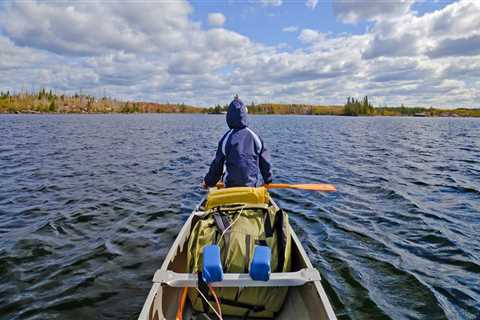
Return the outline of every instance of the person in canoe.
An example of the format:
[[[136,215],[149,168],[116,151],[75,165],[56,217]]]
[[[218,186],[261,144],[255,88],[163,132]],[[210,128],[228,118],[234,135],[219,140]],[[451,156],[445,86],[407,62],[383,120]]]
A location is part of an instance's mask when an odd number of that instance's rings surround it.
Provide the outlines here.
[[[229,105],[226,117],[226,121],[230,129],[223,136],[219,142],[215,157],[210,166],[209,170],[204,179],[203,188],[214,187],[223,176],[225,187],[235,187],[242,186],[255,187],[261,185],[260,176],[262,176],[264,185],[272,182],[272,176],[270,156],[262,139],[253,131],[247,125],[247,109],[237,94],[234,99]]]

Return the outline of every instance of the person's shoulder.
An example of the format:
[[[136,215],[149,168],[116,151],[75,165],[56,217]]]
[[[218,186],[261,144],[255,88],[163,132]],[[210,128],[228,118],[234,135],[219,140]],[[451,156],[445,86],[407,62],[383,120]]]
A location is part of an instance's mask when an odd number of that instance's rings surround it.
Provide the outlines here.
[[[222,136],[220,140],[220,142],[221,142],[233,133],[234,130],[232,129],[230,129],[226,131]]]
[[[262,139],[251,129],[247,127],[245,127],[247,134],[252,138],[255,143],[259,148],[261,151],[263,144]]]
[[[235,130],[233,129],[228,129],[227,132],[226,130],[222,136],[223,137],[224,137],[233,132]]]
[[[243,128],[246,130],[244,131],[249,133],[248,134],[252,135],[254,137],[259,138],[259,136],[255,131],[248,127]]]

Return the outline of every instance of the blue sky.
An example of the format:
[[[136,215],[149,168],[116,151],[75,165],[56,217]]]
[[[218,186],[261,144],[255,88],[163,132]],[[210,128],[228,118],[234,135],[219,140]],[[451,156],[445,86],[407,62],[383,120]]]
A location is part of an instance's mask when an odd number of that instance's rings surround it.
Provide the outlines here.
[[[100,1],[33,1],[2,1],[0,5],[0,90],[18,91],[27,88],[47,88],[68,93],[80,91],[100,96],[104,92],[121,99],[185,103],[201,106],[227,103],[234,93],[239,93],[246,101],[286,103],[343,104],[348,96],[362,97],[367,94],[375,105],[441,107],[480,107],[480,0],[441,1],[419,0],[374,1],[370,0],[297,0],[189,1],[185,0],[132,2]]]
[[[225,15],[226,19],[224,27],[240,33],[255,41],[271,45],[277,45],[284,42],[293,48],[302,47],[295,32],[287,32],[281,31],[287,27],[294,26],[300,29],[311,29],[334,35],[343,33],[352,34],[364,34],[373,23],[369,21],[359,21],[355,23],[344,23],[336,18],[333,7],[333,1],[324,0],[318,2],[315,8],[310,8],[305,5],[305,1],[284,1],[278,6],[260,5],[256,2],[240,1],[190,1],[194,9],[192,18],[208,27],[208,14],[212,12],[219,12]],[[415,2],[412,9],[420,15],[443,8],[454,1],[430,1]],[[368,0],[364,5],[373,5]]]
[[[338,21],[334,16],[331,2],[319,2],[314,10],[309,8],[301,1],[283,2],[281,6],[263,6],[256,3],[235,2],[231,3],[225,2],[221,6],[207,2],[195,1],[193,3],[194,11],[193,18],[208,26],[207,18],[208,12],[222,12],[227,18],[225,27],[229,28],[247,36],[254,41],[264,43],[270,45],[278,45],[282,43],[286,43],[292,48],[298,48],[302,46],[298,40],[296,32],[287,32],[281,31],[287,27],[296,27],[300,30],[305,28],[318,30],[325,33],[340,34],[338,33],[361,34],[365,31],[369,23],[364,21],[354,24],[345,24]]]

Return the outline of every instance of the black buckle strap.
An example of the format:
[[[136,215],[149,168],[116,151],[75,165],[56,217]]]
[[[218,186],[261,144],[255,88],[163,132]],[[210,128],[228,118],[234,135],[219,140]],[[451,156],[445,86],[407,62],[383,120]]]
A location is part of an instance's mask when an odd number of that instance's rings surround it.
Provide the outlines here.
[[[246,309],[252,312],[261,312],[266,310],[265,306],[261,305],[254,305],[246,303],[244,303],[236,301],[229,300],[224,298],[220,298],[220,300],[221,304]]]
[[[251,244],[251,236],[252,235],[249,234],[245,235],[245,244],[246,248],[245,255],[245,259],[244,272],[247,273],[248,273],[250,267],[250,263],[251,249],[250,250]]]
[[[265,210],[264,227],[265,237],[268,238],[273,236],[273,231],[270,219],[270,215],[268,210]]]
[[[199,291],[203,294],[204,297],[210,300],[211,300],[209,296],[209,291],[208,284],[203,280],[203,276],[201,271],[198,271],[198,287]],[[209,307],[208,303],[204,298],[200,296],[200,298],[202,302],[203,307],[203,311],[206,313],[208,313],[209,309]]]
[[[218,209],[218,213],[214,213],[213,216],[215,223],[216,226],[220,233],[224,233],[225,248],[227,252],[228,251],[230,242],[230,237],[231,229],[228,229],[230,225],[230,222],[228,216],[224,214],[219,210]],[[227,230],[226,232],[224,231]]]
[[[277,265],[276,272],[282,272],[283,270],[285,260],[285,256],[286,244],[287,241],[284,228],[284,213],[282,209],[279,209],[275,214],[275,218],[274,227],[277,233],[277,237],[278,241],[277,243],[278,249],[278,261]]]

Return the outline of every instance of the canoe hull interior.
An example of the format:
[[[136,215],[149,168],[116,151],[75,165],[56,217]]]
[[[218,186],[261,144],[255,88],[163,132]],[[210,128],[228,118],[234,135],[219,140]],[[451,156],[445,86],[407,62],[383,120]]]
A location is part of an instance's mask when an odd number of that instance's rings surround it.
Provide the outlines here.
[[[289,287],[288,295],[280,312],[276,315],[275,319],[285,320],[290,319],[307,319],[334,320],[336,317],[320,281],[312,281],[301,286]],[[181,288],[176,288],[154,282],[138,319],[141,320],[153,320],[174,319],[178,308],[178,304]],[[198,219],[194,211],[187,220],[167,255],[160,270],[163,271],[173,271],[179,273],[186,273],[187,259],[187,244],[191,229]],[[291,230],[292,238],[292,271],[297,271],[304,268],[313,268],[311,263],[293,229]],[[184,319],[194,319],[187,298],[187,302],[184,312]],[[231,317],[224,317],[224,319],[238,319]],[[272,200],[272,205],[276,205]]]

